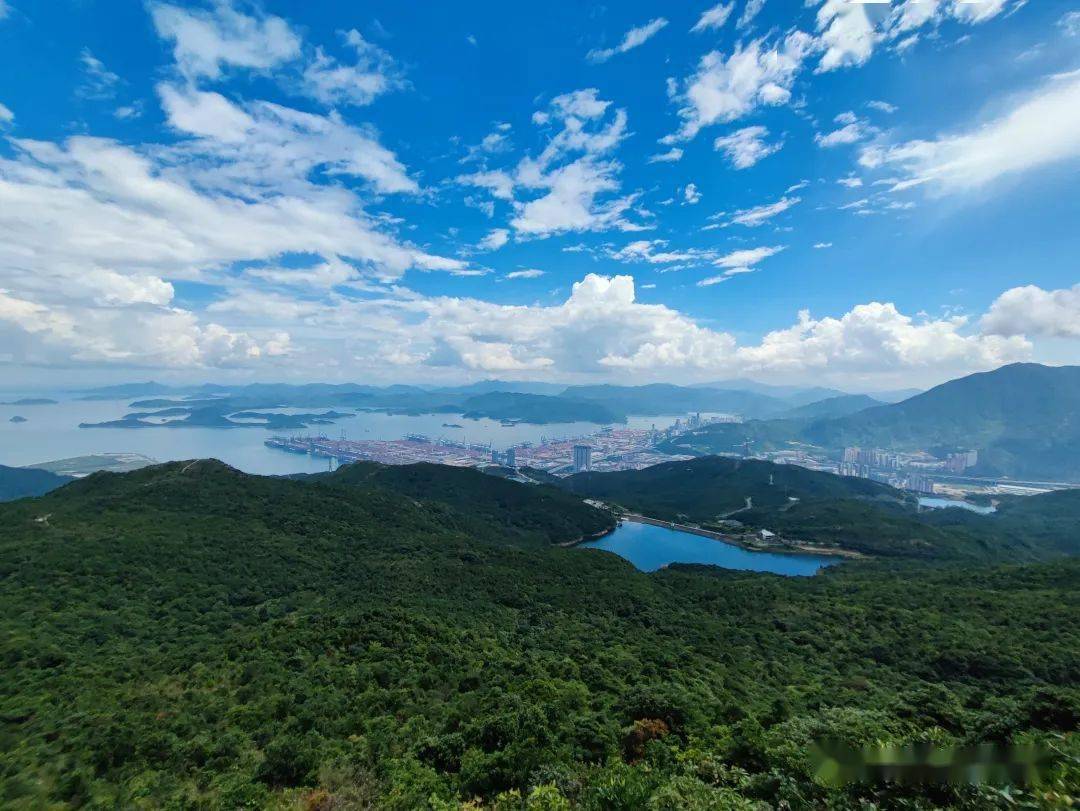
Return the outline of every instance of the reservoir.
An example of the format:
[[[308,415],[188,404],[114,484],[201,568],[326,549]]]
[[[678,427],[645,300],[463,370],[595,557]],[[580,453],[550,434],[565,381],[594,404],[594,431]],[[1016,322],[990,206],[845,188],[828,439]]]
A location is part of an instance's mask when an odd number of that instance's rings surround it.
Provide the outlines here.
[[[953,499],[937,497],[920,497],[919,502],[920,506],[935,509],[958,508],[985,515],[994,513],[997,509],[991,505],[979,505],[964,501]]]
[[[629,561],[638,569],[651,572],[673,563],[682,563],[712,565],[729,569],[765,572],[789,576],[807,576],[816,574],[821,568],[840,562],[839,558],[824,556],[754,552],[714,539],[655,525],[624,521],[614,532],[600,539],[582,544],[577,548],[595,548],[613,552]]]

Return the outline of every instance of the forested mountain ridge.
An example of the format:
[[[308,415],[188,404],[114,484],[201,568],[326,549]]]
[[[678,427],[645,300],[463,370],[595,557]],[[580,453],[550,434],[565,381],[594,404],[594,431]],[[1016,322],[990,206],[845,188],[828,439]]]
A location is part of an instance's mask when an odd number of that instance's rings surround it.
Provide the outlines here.
[[[671,452],[724,453],[736,452],[749,439],[755,451],[769,451],[807,444],[838,453],[843,447],[854,446],[909,451],[926,450],[941,458],[953,451],[979,450],[978,466],[967,472],[977,475],[1080,483],[1080,366],[1051,367],[1030,363],[1009,365],[990,372],[975,374],[948,382],[898,403],[874,406],[843,416],[826,417],[807,413],[785,412],[775,419],[757,419],[738,424],[711,424],[674,438],[663,447]]]
[[[88,477],[41,498],[0,505],[0,662],[0,789],[5,807],[454,808],[466,800],[487,808],[714,808],[815,807],[1009,808],[1080,790],[1075,729],[1080,720],[1080,561],[1033,567],[891,568],[859,563],[812,578],[785,578],[679,566],[648,576],[608,553],[528,542],[466,512],[468,498],[434,471],[393,472],[406,494],[363,480],[379,471],[346,468],[340,479],[289,480],[245,475],[214,462],[193,462]],[[1012,789],[1007,800],[989,787],[864,785],[828,788],[815,780],[807,746],[826,737],[854,744],[932,740],[942,744],[1045,739],[1069,754],[1039,789]]]
[[[1080,489],[1007,500],[998,514],[983,516],[957,510],[920,512],[914,495],[867,479],[817,472],[794,465],[779,465],[766,461],[708,456],[686,461],[665,463],[634,471],[575,474],[559,483],[570,491],[661,520],[695,523],[706,527],[730,519],[792,538],[877,556],[926,559],[1037,560],[1080,553]]]
[[[1080,482],[1080,366],[1051,367],[1028,363],[1008,365],[990,372],[975,374],[948,382],[898,404],[876,407],[838,419],[816,422],[804,432],[805,439],[832,447],[857,446],[948,451],[979,449],[979,464],[974,472],[1020,478],[1055,477]]]

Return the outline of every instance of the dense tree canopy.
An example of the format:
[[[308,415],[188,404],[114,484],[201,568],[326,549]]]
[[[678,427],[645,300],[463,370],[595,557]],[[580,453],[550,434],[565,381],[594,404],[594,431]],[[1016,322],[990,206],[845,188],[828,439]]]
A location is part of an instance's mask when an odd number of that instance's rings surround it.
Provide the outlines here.
[[[338,476],[290,480],[246,476],[214,462],[168,464],[123,475],[97,474],[43,497],[0,506],[0,804],[5,807],[452,808],[469,801],[501,808],[936,808],[1052,807],[1080,787],[1075,730],[1080,719],[1080,563],[962,568],[859,562],[808,579],[682,566],[647,575],[605,551],[551,547],[559,532],[569,541],[609,519],[580,505],[571,512],[547,490],[490,480],[521,491],[481,499],[472,513],[461,474],[436,468],[390,474],[347,468]],[[807,746],[826,737],[852,743],[1043,740],[1064,754],[1043,784],[1002,793],[991,787],[864,785],[829,787],[814,777]],[[533,509],[539,522],[547,507],[559,514],[535,534],[498,515],[499,510]]]

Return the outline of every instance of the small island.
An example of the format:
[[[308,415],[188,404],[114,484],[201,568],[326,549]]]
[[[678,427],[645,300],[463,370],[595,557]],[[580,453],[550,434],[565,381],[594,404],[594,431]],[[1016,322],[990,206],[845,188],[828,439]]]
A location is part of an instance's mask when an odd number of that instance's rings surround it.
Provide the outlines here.
[[[19,415],[15,415],[10,418],[9,422],[14,423],[24,423],[28,421],[25,417]]]
[[[259,427],[275,430],[297,430],[316,425],[329,425],[338,420],[355,416],[351,413],[330,410],[320,413],[283,414],[279,413],[237,410],[237,405],[224,399],[211,405],[201,402],[190,405],[181,405],[166,401],[154,401],[158,404],[173,403],[157,410],[132,412],[119,419],[96,423],[80,423],[79,428],[114,428],[131,429],[154,428],[212,428],[225,429]],[[133,405],[146,407],[151,401],[144,401]]]
[[[46,398],[23,398],[17,400],[0,403],[0,405],[17,406],[30,406],[53,405],[58,404],[58,401]]]

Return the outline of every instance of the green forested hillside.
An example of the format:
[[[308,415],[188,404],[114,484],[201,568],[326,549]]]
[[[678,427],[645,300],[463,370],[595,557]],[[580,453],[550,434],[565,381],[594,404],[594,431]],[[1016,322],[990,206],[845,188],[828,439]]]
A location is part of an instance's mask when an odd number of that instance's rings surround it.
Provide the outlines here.
[[[1034,560],[1080,553],[1080,489],[1006,500],[998,514],[983,516],[960,510],[920,511],[913,495],[870,480],[813,471],[794,465],[779,465],[765,461],[709,456],[686,461],[665,463],[637,471],[575,474],[559,483],[567,490],[658,519],[707,525],[730,518],[752,527],[767,529],[788,538],[835,546],[875,556],[939,559]]]
[[[473,468],[451,467],[426,463],[406,465],[383,465],[372,461],[346,465],[333,473],[316,474],[307,478],[329,484],[343,484],[383,488],[408,497],[441,503],[487,524],[490,529],[522,538],[542,539],[546,543],[563,543],[604,533],[614,526],[615,520],[610,514],[585,505],[581,499],[553,486],[524,487],[515,482],[486,474]]]
[[[933,569],[847,564],[818,577],[791,579],[682,566],[647,576],[604,551],[552,547],[501,528],[495,498],[475,517],[457,485],[440,481],[439,469],[418,471],[371,488],[357,469],[337,479],[289,480],[246,476],[214,462],[168,464],[127,474],[96,474],[42,498],[0,505],[0,805],[6,808],[455,808],[463,801],[503,809],[1000,808],[1051,807],[1080,790],[1076,729],[1080,714],[1080,562],[1028,567]],[[991,788],[867,785],[827,788],[814,780],[807,745],[825,738],[860,744],[875,742],[1044,740],[1065,754],[1043,785],[1001,793]]]
[[[757,460],[710,456],[690,460],[664,463],[639,470],[579,473],[565,479],[562,486],[579,494],[614,502],[665,520],[688,519],[694,521],[706,521],[746,507],[748,497],[756,508],[775,509],[788,506],[790,499],[867,498],[897,501],[909,498],[905,494],[886,485],[869,480],[821,473],[793,465],[781,465]]]
[[[47,471],[33,468],[11,467],[0,465],[0,502],[34,496],[42,495],[71,481],[71,477],[57,475]]]

